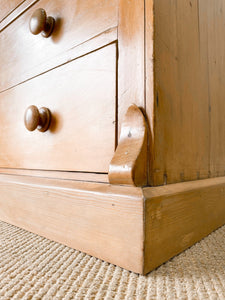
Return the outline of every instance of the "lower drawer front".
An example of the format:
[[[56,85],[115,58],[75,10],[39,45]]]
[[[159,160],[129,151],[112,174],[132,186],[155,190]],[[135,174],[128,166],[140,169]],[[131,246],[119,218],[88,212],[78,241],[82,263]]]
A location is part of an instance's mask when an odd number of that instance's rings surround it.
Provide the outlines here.
[[[99,172],[108,172],[109,163],[113,155],[115,144],[116,95],[116,45],[112,44],[97,51],[93,52],[8,90],[0,94],[0,122],[1,126],[0,135],[0,167],[11,168],[38,169],[53,170]],[[43,133],[36,130],[31,132],[26,129],[24,123],[24,113],[31,104],[39,107],[46,107],[52,112],[52,118],[49,130]]]

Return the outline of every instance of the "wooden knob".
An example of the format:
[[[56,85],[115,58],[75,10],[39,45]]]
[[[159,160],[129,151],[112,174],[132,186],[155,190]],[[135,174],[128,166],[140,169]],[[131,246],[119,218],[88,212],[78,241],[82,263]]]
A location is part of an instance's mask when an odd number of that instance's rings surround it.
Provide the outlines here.
[[[36,35],[40,33],[46,38],[50,36],[53,30],[55,22],[54,18],[49,16],[48,18],[45,11],[45,10],[41,8],[35,10],[31,17],[29,25],[30,30],[32,34]]]
[[[33,131],[36,129],[37,129],[42,132],[45,132],[49,127],[51,119],[51,114],[48,108],[43,107],[39,109],[35,106],[33,105],[31,106],[30,106],[26,109],[24,117],[24,122],[26,127],[29,131]]]

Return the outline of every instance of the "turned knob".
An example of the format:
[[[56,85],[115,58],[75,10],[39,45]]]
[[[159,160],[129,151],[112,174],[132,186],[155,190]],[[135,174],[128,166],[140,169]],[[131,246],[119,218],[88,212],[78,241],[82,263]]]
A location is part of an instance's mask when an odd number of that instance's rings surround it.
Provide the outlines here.
[[[46,38],[50,36],[53,30],[55,22],[54,18],[50,16],[48,18],[45,11],[45,10],[41,8],[40,8],[36,10],[35,10],[30,19],[29,27],[32,34],[36,35],[40,33]]]
[[[33,131],[36,129],[37,129],[42,132],[45,132],[49,127],[51,119],[51,114],[48,108],[43,107],[39,109],[36,106],[32,105],[26,109],[24,117],[24,122],[26,127],[29,131]]]

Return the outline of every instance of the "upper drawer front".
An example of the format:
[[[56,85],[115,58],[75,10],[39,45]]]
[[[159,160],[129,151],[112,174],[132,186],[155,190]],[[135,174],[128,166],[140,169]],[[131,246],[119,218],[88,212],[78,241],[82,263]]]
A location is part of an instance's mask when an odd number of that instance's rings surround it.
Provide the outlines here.
[[[108,166],[115,150],[116,86],[116,45],[112,44],[99,50],[84,56],[8,90],[0,93],[0,167],[11,168],[57,170],[97,172],[108,172]],[[52,112],[52,120],[49,130],[41,133],[37,130],[31,132],[26,129],[24,123],[24,113],[31,104],[39,107],[46,107]]]
[[[0,3],[1,6],[0,11],[0,22],[16,8],[20,3],[24,1],[25,0],[1,0]]]
[[[0,75],[0,92],[23,81],[33,76],[38,74],[38,66],[64,52],[68,50],[117,25],[117,0],[113,1],[105,0],[66,0],[68,1],[56,0],[52,1],[48,0],[40,0],[0,33],[1,70]],[[29,29],[29,21],[34,11],[39,8],[43,8],[46,12],[48,16],[52,16],[56,21],[52,35],[45,39],[41,34],[37,35],[33,35]]]

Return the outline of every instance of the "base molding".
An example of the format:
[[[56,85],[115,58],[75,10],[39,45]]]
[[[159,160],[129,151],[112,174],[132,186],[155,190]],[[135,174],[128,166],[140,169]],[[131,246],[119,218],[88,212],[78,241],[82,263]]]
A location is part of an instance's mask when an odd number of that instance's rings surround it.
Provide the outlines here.
[[[144,269],[143,273],[147,273],[171,258],[194,244],[209,234],[216,229],[225,224],[225,176],[216,178],[193,181],[167,185],[166,186],[147,188],[143,189],[143,193],[145,198],[145,239],[144,262]]]
[[[0,220],[7,222],[66,245],[77,249],[137,273],[145,274],[198,241],[225,223],[225,177],[201,180],[190,182],[171,184],[166,186],[141,188],[106,184],[44,178],[35,178],[27,176],[6,175],[0,174]]]
[[[37,234],[79,250],[125,268],[142,273],[143,257],[143,196],[141,188],[116,186],[106,184],[42,178],[35,178],[24,176],[0,175],[0,219],[2,220]]]

